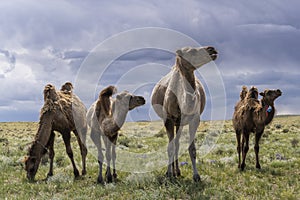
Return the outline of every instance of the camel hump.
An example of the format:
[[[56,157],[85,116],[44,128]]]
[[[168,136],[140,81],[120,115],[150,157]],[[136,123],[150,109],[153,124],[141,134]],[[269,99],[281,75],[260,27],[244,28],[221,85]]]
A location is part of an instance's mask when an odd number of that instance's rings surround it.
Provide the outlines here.
[[[242,91],[240,93],[240,98],[241,100],[245,99],[246,96],[248,92],[248,90],[246,86],[242,86]]]
[[[55,86],[51,84],[47,84],[44,89],[43,94],[44,92],[44,101],[46,101],[48,99],[53,101],[57,101],[58,100],[58,96],[56,92]]]
[[[107,87],[100,92],[99,98],[104,97],[110,97],[117,92],[117,88],[113,86],[109,86]]]
[[[65,93],[71,93],[73,89],[73,86],[71,82],[67,82],[63,85],[62,85],[60,90]]]
[[[98,120],[102,120],[103,117],[100,117],[100,113],[101,114],[106,116],[110,114],[111,106],[110,97],[117,92],[117,88],[114,86],[109,86],[105,88],[100,92],[99,97],[97,101],[95,110]],[[100,118],[102,119],[99,119]]]

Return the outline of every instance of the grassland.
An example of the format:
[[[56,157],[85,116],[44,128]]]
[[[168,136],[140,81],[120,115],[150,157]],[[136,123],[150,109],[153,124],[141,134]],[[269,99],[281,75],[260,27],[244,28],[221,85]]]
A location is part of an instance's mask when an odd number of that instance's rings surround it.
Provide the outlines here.
[[[202,122],[197,132],[198,161],[197,165],[202,181],[198,183],[193,183],[192,176],[191,163],[186,148],[186,134],[182,137],[180,162],[182,161],[182,177],[172,180],[165,178],[166,148],[167,138],[162,128],[161,122],[152,123],[144,122],[126,123],[121,132],[118,142],[118,180],[114,183],[103,186],[96,184],[96,180],[98,172],[98,165],[95,155],[95,150],[89,142],[88,146],[90,153],[88,154],[87,163],[88,174],[80,179],[74,180],[70,162],[66,154],[64,145],[61,136],[56,133],[55,146],[54,176],[45,181],[49,165],[45,158],[39,169],[34,183],[29,183],[26,177],[23,160],[38,128],[38,124],[32,122],[0,123],[0,168],[1,172],[0,181],[1,188],[0,193],[0,199],[300,199],[300,116],[295,116],[276,117],[271,125],[267,127],[261,141],[260,157],[262,170],[255,169],[255,156],[253,148],[253,137],[251,137],[250,148],[247,159],[245,172],[240,172],[237,168],[237,161],[235,137],[230,121],[216,125],[211,122]],[[80,156],[79,149],[74,136],[72,136],[73,151],[80,169]],[[204,147],[214,147],[209,149]]]

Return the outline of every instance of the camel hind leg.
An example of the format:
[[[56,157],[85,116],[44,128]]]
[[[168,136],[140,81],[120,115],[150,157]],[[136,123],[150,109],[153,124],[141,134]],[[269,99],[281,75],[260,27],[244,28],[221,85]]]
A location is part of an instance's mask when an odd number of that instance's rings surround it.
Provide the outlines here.
[[[77,132],[77,130],[74,130],[74,133],[77,139],[77,141],[79,145],[81,153],[82,163],[82,175],[85,175],[86,173],[86,159],[87,153],[86,142],[86,138],[87,128],[85,127],[80,130],[80,133]]]
[[[114,136],[116,137],[111,138],[112,144],[112,157],[113,173],[113,178],[116,179],[117,179],[116,166],[116,162],[115,164],[116,160],[116,143],[118,135],[118,133]]]
[[[166,130],[169,140],[167,152],[168,152],[168,168],[166,173],[167,177],[171,177],[175,175],[174,166],[174,147],[174,124],[172,120],[167,119],[165,123],[165,126]]]
[[[67,131],[62,134],[64,143],[65,143],[66,151],[71,161],[73,168],[73,172],[75,177],[78,177],[79,176],[79,172],[77,168],[75,163],[74,158],[73,152],[71,147],[70,138],[71,138],[70,131]]]
[[[243,133],[242,144],[242,157],[241,170],[243,171],[246,165],[245,162],[247,153],[249,149],[249,132],[244,131],[246,132]]]
[[[241,168],[241,150],[242,152],[241,143],[241,132],[237,130],[236,131],[237,146],[238,160],[238,168]]]

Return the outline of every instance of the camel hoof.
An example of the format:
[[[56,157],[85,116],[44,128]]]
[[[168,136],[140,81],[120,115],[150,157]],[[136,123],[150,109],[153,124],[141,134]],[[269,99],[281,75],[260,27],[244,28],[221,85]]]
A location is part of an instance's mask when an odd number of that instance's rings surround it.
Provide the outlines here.
[[[262,169],[261,168],[260,164],[256,164],[256,168],[258,169]]]
[[[113,175],[114,180],[115,179],[117,179],[117,174],[115,172]]]
[[[200,175],[198,174],[194,174],[193,176],[193,180],[196,182],[200,182],[201,180]]]
[[[74,170],[74,174],[75,178],[79,177],[80,175],[78,170]]]
[[[47,179],[48,177],[52,177],[53,175],[52,171],[51,173],[50,171],[47,175]]]
[[[86,170],[82,170],[82,175],[86,175]]]
[[[242,165],[241,163],[241,171],[245,171],[244,170],[246,166],[247,165],[243,163]]]
[[[98,176],[97,181],[98,184],[100,184],[104,185],[103,177],[102,176]]]
[[[168,171],[166,173],[166,177],[171,178],[173,177],[173,173],[172,173]]]
[[[112,179],[113,181],[112,176],[111,174],[107,175],[106,174],[106,179],[107,183],[112,183]]]

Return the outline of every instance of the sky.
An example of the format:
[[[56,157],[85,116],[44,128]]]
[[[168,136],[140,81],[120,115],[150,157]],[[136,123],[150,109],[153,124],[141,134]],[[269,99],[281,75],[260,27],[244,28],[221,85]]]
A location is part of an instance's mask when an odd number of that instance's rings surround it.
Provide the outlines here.
[[[151,108],[150,101],[151,91],[157,81],[169,72],[175,61],[175,49],[197,43],[202,46],[213,46],[220,52],[217,60],[198,69],[196,73],[205,87],[207,96],[207,104],[202,119],[230,119],[242,86],[256,86],[261,92],[265,89],[281,89],[284,94],[275,101],[277,114],[300,114],[300,72],[299,68],[300,58],[300,1],[296,0],[283,1],[279,0],[255,0],[251,1],[231,0],[226,1],[192,0],[159,1],[121,0],[112,1],[94,0],[81,1],[77,0],[55,0],[49,1],[25,0],[0,1],[0,121],[38,121],[40,110],[43,104],[43,87],[50,82],[58,89],[66,80],[74,83],[76,93],[88,108],[97,97],[102,88],[112,84],[117,86],[119,91],[126,89],[137,95],[143,95],[147,101],[146,105],[130,112],[127,120],[153,120],[157,119]],[[166,37],[165,31],[170,34],[170,38]],[[173,46],[168,49],[165,45]],[[218,87],[214,85],[218,81]]]

